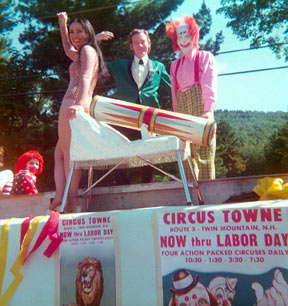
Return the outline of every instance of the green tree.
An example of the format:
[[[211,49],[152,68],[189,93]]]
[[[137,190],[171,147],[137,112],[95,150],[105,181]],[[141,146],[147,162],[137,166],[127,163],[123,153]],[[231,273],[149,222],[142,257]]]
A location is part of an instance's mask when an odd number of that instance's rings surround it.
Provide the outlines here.
[[[12,29],[15,24],[15,23],[11,22],[10,19],[12,15],[13,17],[13,11],[11,8],[11,6],[15,5],[15,1],[13,0],[1,0],[0,3],[0,55],[0,60],[1,66],[3,65],[3,61],[7,56],[8,49],[10,44],[10,40],[9,40],[4,36],[5,32]]]
[[[268,170],[268,174],[275,173],[288,173],[288,121],[286,124],[271,136],[268,142],[265,147],[265,163]]]
[[[216,178],[225,178],[228,171],[228,170],[225,166],[223,159],[221,156],[223,154],[222,150],[224,150],[224,146],[217,145],[217,150],[215,158],[215,170]]]
[[[175,10],[183,3],[183,0],[167,0],[147,1],[131,2],[115,0],[98,1],[92,0],[83,1],[63,2],[47,0],[40,1],[20,0],[18,7],[22,14],[22,18],[31,22],[25,26],[25,29],[19,38],[20,42],[24,44],[24,57],[27,62],[32,67],[34,72],[43,74],[49,72],[56,75],[53,79],[54,85],[60,89],[60,81],[63,85],[63,78],[68,82],[69,75],[63,73],[67,71],[70,61],[63,52],[62,44],[60,38],[57,16],[57,12],[66,10],[72,19],[80,15],[85,17],[90,20],[97,32],[104,30],[108,30],[114,33],[115,38],[111,41],[101,42],[101,48],[107,62],[116,58],[125,58],[130,57],[131,53],[129,48],[128,35],[133,28],[144,28],[151,32],[152,48],[152,58],[159,54],[156,50],[163,45],[162,41],[166,38],[165,31],[163,31],[163,21]],[[96,90],[98,94],[104,95],[114,86],[110,83],[106,84],[99,82]],[[172,52],[171,43],[164,45],[169,54]],[[163,106],[167,106],[167,97],[163,97]],[[154,35],[154,33],[161,33],[161,35]],[[38,88],[42,88],[41,82]],[[167,70],[169,65],[167,60]],[[55,85],[58,81],[59,86]]]
[[[246,168],[246,162],[243,158],[240,149],[240,143],[236,136],[234,131],[232,127],[227,121],[221,120],[217,125],[217,139],[216,162],[216,166],[218,177],[225,176],[230,177],[239,176]],[[223,164],[225,167],[224,169]]]
[[[204,37],[209,34],[210,31],[212,26],[212,18],[211,11],[206,5],[205,1],[203,1],[203,2],[200,9],[198,13],[194,15],[195,20],[196,19],[199,26],[199,35],[200,47],[205,50],[207,50],[215,54],[220,50],[220,46],[224,41],[224,37],[222,31],[216,33],[215,39],[209,38],[204,42],[203,41]]]
[[[4,77],[0,83],[0,143],[5,147],[4,162],[4,167],[13,170],[16,161],[20,154],[27,150],[36,149],[40,151],[44,157],[45,161],[44,175],[42,177],[46,176],[53,167],[53,151],[57,138],[57,116],[50,111],[52,108],[46,96],[37,94],[38,88],[38,83],[31,76],[30,71],[25,64],[25,60],[21,59],[16,55],[11,57],[7,63],[5,72],[2,76]],[[44,186],[53,187],[53,180],[47,175]],[[45,180],[40,177],[40,188],[41,186],[41,180]]]
[[[270,170],[268,169],[269,163],[266,162],[264,156],[264,149],[270,142],[270,138],[280,129],[286,124],[288,117],[286,112],[275,112],[239,111],[216,110],[215,117],[217,122],[224,120],[229,123],[234,131],[236,131],[239,142],[239,148],[243,157],[247,161],[246,166],[246,170],[240,175],[261,175],[269,173]]]
[[[133,28],[145,28],[150,32],[152,45],[151,58],[164,62],[169,72],[171,62],[175,57],[172,47],[172,43],[165,33],[165,24],[172,11],[176,10],[183,2],[183,0],[167,0],[145,1],[134,4],[127,5],[127,1],[91,1],[85,1],[85,5],[80,1],[75,1],[70,6],[61,2],[46,0],[41,1],[19,0],[19,8],[23,15],[21,19],[30,20],[30,22],[18,39],[25,45],[25,56],[26,60],[31,62],[31,66],[36,70],[43,74],[47,70],[60,74],[67,70],[67,67],[70,61],[64,54],[61,44],[56,13],[60,11],[67,10],[70,17],[73,18],[79,15],[83,15],[91,21],[96,31],[108,30],[114,33],[115,37],[113,40],[101,42],[101,48],[105,56],[105,60],[109,61],[118,58],[126,58],[131,56],[131,52],[129,48],[128,35]],[[221,31],[217,34],[214,41],[211,37],[205,42],[201,43],[210,30],[212,23],[211,13],[204,1],[200,10],[195,16],[200,26],[200,42],[202,47],[214,53],[218,51],[224,39]],[[161,107],[167,109],[171,109],[171,105],[167,104],[167,97],[160,96]],[[98,95],[106,92],[111,88],[103,86],[100,82],[97,89]],[[68,74],[64,77],[68,78]]]
[[[14,5],[15,7],[15,0],[1,0],[0,5],[0,13],[1,11],[0,18],[0,33],[2,33],[4,31],[12,28],[14,23],[9,20],[14,14],[13,13],[13,9],[11,9]]]
[[[27,149],[37,149],[44,155],[45,161],[44,174],[40,180],[40,191],[53,189],[53,152],[57,139],[57,117],[61,101],[69,81],[68,69],[70,62],[63,50],[58,25],[57,12],[67,11],[70,18],[82,15],[91,21],[96,31],[108,30],[114,33],[116,39],[101,42],[101,48],[107,61],[117,58],[129,57],[131,53],[129,48],[128,35],[133,28],[145,28],[151,33],[152,47],[151,57],[164,62],[168,70],[174,55],[171,42],[165,34],[165,25],[171,14],[182,4],[184,0],[131,1],[109,0],[64,1],[50,0],[18,0],[16,10],[17,20],[23,20],[23,29],[19,36],[19,41],[23,46],[21,53],[11,49],[9,60],[4,68],[3,80],[0,84],[0,141],[6,148],[7,166],[13,167],[17,157]],[[199,13],[195,16],[201,28],[200,35],[201,45],[215,53],[218,51],[223,40],[222,33],[218,33],[215,40],[209,38],[207,42],[202,42],[210,30],[212,22],[210,11],[204,2]],[[100,82],[96,87],[97,94],[106,94],[114,85],[110,83],[104,84]],[[164,96],[161,100],[163,108],[167,109],[171,108]]]
[[[17,8],[20,12],[20,19],[25,20],[24,29],[19,36],[19,40],[23,45],[21,55],[14,50],[6,67],[4,76],[4,82],[0,82],[0,121],[1,125],[0,140],[6,149],[5,157],[9,157],[4,166],[13,169],[17,157],[27,149],[38,149],[44,156],[45,162],[44,173],[39,178],[40,191],[53,190],[53,166],[54,162],[53,153],[57,138],[57,117],[61,101],[68,84],[69,74],[67,73],[70,62],[63,50],[58,25],[57,12],[67,10],[71,18],[81,14],[88,18],[92,23],[97,31],[106,30],[112,31],[116,37],[114,41],[102,43],[102,50],[108,60],[119,57],[127,56],[129,51],[128,34],[135,26],[145,28],[149,30],[156,29],[165,18],[184,1],[145,1],[130,5],[123,1],[80,1],[61,1],[45,0],[41,1],[19,0]],[[98,94],[106,91],[102,83],[97,89]]]
[[[225,17],[231,19],[227,24],[240,39],[244,40],[249,39],[252,47],[257,47],[269,44],[274,53],[279,57],[284,56],[285,60],[288,61],[288,49],[287,45],[288,41],[288,34],[287,30],[288,22],[288,4],[287,0],[221,0],[222,7],[216,11],[219,13],[223,13]]]

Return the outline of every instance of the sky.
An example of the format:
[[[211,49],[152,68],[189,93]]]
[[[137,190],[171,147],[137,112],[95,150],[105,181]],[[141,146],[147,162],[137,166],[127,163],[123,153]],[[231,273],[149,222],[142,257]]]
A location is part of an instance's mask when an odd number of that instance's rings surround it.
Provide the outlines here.
[[[219,76],[218,81],[218,96],[216,104],[216,110],[220,109],[249,111],[262,111],[266,112],[273,111],[288,111],[288,68],[276,70],[235,75],[223,76]],[[269,48],[262,48],[264,49],[253,50],[224,54],[216,56],[217,69],[219,74],[283,66],[288,66],[284,59],[277,59]],[[212,27],[211,32],[207,36],[214,38],[216,33],[222,30],[224,37],[224,42],[221,46],[220,52],[246,48],[249,48],[249,41],[240,41],[226,25],[229,20],[225,18],[223,14],[216,14],[216,10],[220,7],[220,0],[205,0],[207,7],[211,10],[212,18]],[[177,11],[172,14],[172,18],[181,17],[184,15],[192,15],[198,12],[202,4],[202,0],[185,0],[181,7]]]
[[[216,105],[216,110],[264,111],[264,112],[275,111],[281,111],[288,112],[288,68],[276,70],[224,76],[219,76],[218,81],[218,95]],[[221,74],[251,70],[283,66],[287,66],[288,64],[284,59],[277,59],[269,48],[224,54],[216,55],[216,61],[218,73]],[[240,41],[226,25],[228,21],[223,14],[216,14],[216,10],[220,7],[220,0],[205,0],[207,7],[211,10],[212,18],[212,27],[211,32],[205,38],[211,37],[214,39],[216,33],[222,30],[224,37],[224,42],[221,46],[220,52],[240,49],[249,48],[249,41]],[[203,0],[185,0],[177,11],[172,13],[171,18],[180,17],[184,15],[192,15],[198,12],[202,4]],[[19,30],[15,29],[14,35],[19,35]]]

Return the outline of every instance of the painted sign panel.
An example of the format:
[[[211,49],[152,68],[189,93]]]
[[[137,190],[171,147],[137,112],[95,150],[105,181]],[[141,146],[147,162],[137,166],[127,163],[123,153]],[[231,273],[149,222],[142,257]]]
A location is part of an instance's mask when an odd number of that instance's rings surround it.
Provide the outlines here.
[[[288,305],[288,244],[287,207],[275,207],[268,205],[255,206],[247,204],[246,206],[208,206],[204,208],[185,209],[180,211],[167,211],[158,213],[159,238],[159,246],[163,291],[163,305],[233,305],[237,306],[248,305]]]
[[[61,247],[61,305],[101,305],[115,305],[115,299],[116,295],[115,288],[115,261],[112,220],[114,214],[108,213],[89,214],[80,214],[66,215],[62,217],[59,225],[60,235],[64,238]]]
[[[17,219],[0,220],[0,305],[14,306],[18,305],[33,306],[73,306],[77,305],[126,306],[134,305],[143,306],[191,306],[196,305],[219,306],[281,306],[288,305],[288,201],[263,201],[250,203],[186,207],[163,207],[129,210],[60,215],[56,213],[50,215]]]

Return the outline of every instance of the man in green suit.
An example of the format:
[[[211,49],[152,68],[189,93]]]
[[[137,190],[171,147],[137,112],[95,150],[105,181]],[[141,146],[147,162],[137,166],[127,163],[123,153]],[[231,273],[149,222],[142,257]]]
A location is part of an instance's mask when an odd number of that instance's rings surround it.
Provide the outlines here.
[[[134,56],[133,60],[124,59],[120,59],[107,63],[107,67],[109,71],[114,78],[116,85],[117,92],[116,94],[118,99],[143,105],[158,108],[160,107],[158,99],[158,91],[164,91],[170,98],[171,92],[171,81],[170,76],[165,67],[164,64],[158,61],[149,59],[148,55],[151,49],[151,42],[149,37],[149,33],[145,30],[139,30],[135,29],[130,34],[130,48],[133,52]]]
[[[167,71],[163,63],[158,61],[149,59],[148,55],[149,55],[151,48],[151,43],[149,34],[146,30],[140,29],[135,29],[130,32],[129,37],[130,48],[133,52],[134,56],[132,60],[124,59],[120,59],[106,63],[108,70],[113,77],[116,85],[116,95],[119,100],[123,100],[128,102],[137,103],[146,106],[151,106],[156,108],[160,108],[158,97],[158,92],[162,91],[168,95],[171,103],[171,82],[170,75]],[[141,132],[130,129],[120,128],[116,128],[131,140],[140,139],[141,137]],[[150,167],[143,167],[145,168],[142,174],[142,183],[152,181],[153,177],[154,169]]]

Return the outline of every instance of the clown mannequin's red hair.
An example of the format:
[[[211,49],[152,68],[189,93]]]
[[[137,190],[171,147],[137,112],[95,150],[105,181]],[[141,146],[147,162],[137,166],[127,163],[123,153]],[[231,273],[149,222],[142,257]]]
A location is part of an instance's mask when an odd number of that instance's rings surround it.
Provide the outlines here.
[[[41,174],[43,170],[44,162],[42,155],[37,151],[35,150],[30,150],[32,151],[28,151],[21,155],[18,159],[15,166],[15,171],[17,174],[20,170],[24,170],[26,167],[27,162],[33,159],[37,159],[39,162],[39,168],[36,174],[36,175]]]
[[[177,43],[177,37],[176,28],[181,24],[187,24],[189,28],[189,31],[191,39],[193,43],[193,47],[198,49],[199,47],[198,40],[199,42],[199,29],[197,24],[194,18],[185,15],[183,19],[176,19],[172,20],[166,24],[166,33],[169,38],[173,41],[173,48],[176,52],[181,50],[180,49]]]

